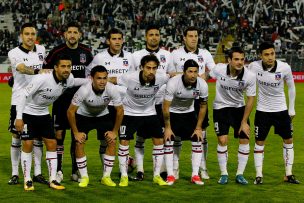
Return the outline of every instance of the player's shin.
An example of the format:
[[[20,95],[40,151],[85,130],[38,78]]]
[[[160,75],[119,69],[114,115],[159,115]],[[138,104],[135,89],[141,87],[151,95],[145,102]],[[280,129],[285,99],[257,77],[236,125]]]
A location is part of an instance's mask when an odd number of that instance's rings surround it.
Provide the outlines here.
[[[220,169],[221,173],[221,175],[228,175],[227,169],[228,153],[228,149],[227,145],[225,146],[218,145],[217,148],[217,156]]]
[[[154,172],[154,176],[159,176],[160,174],[160,169],[162,165],[163,161],[164,151],[164,145],[154,145],[153,148],[152,156],[153,158],[153,164]]]
[[[87,166],[87,159],[85,155],[84,157],[78,158],[76,158],[77,167],[78,167],[81,178],[86,177],[88,177]]]
[[[56,180],[57,164],[57,152],[55,151],[46,151],[46,160],[48,168],[50,181],[51,183],[54,180]]]
[[[21,162],[24,178],[24,182],[26,182],[30,180],[31,180],[31,174],[30,176],[31,172],[32,158],[32,153],[27,153],[22,151],[21,154]]]
[[[264,151],[264,145],[262,146],[255,144],[254,153],[254,160],[256,171],[256,177],[263,177],[262,171],[263,167]]]
[[[191,155],[192,159],[191,158],[192,162],[192,177],[195,176],[197,176],[199,171],[199,168],[203,154],[202,153],[202,142],[192,142],[192,151]]]
[[[119,165],[120,171],[122,176],[126,176],[128,175],[127,173],[128,165],[129,149],[129,145],[125,146],[120,144],[119,146],[118,155],[119,161]]]
[[[238,175],[243,174],[247,164],[250,150],[249,144],[239,144],[238,155],[238,167],[236,175]]]
[[[285,144],[284,142],[283,147],[283,156],[285,164],[285,168],[286,174],[284,175],[288,176],[292,175],[292,168],[294,160],[294,152],[293,143],[291,144]]]
[[[116,156],[112,156],[105,154],[104,156],[103,173],[103,177],[108,176],[110,176],[114,165],[115,157]]]
[[[137,170],[138,171],[144,172],[143,162],[144,156],[144,140],[145,142],[144,138],[140,137],[141,136],[136,136],[135,153],[135,158],[136,162]]]
[[[21,152],[21,139],[16,138],[12,137],[12,141],[10,153],[11,153],[11,157],[12,171],[12,176],[17,175],[18,177],[19,173],[19,167]]]
[[[42,174],[41,169],[41,163],[43,152],[43,145],[42,141],[38,140],[34,140],[33,148],[34,164],[34,175],[37,176],[41,174]]]

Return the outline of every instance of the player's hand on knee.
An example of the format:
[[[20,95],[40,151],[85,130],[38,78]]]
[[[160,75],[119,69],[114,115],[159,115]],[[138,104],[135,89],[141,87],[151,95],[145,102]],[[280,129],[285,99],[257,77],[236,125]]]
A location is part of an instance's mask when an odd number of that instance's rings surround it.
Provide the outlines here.
[[[242,122],[238,133],[238,134],[242,133],[240,132],[243,131],[245,135],[249,138],[250,136],[250,127],[247,122]]]
[[[15,127],[17,131],[17,132],[22,133],[23,132],[24,124],[23,120],[21,119],[16,119],[15,122]]]
[[[115,133],[112,131],[107,131],[105,134],[106,141],[109,143],[115,142],[117,135],[117,133]]]
[[[80,143],[84,143],[86,140],[86,134],[82,132],[76,132],[78,133],[74,133],[75,139],[76,141]]]
[[[198,142],[203,140],[203,133],[202,129],[200,129],[196,128],[193,133],[191,137],[191,140],[194,140],[195,137],[197,137],[197,140]]]
[[[172,139],[173,137],[173,140],[175,136],[171,128],[165,128],[164,133],[164,140],[167,141],[171,141]]]

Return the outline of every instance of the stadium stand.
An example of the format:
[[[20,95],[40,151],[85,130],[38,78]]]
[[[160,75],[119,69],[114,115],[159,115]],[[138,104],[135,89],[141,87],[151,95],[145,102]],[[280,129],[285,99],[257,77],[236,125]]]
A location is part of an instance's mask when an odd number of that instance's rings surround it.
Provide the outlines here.
[[[63,41],[62,31],[68,20],[80,22],[83,33],[83,42],[91,47],[95,54],[105,47],[105,33],[113,26],[122,29],[126,37],[125,42],[125,49],[132,51],[143,48],[144,44],[143,36],[145,27],[150,24],[157,24],[161,27],[162,39],[162,46],[169,50],[173,50],[182,44],[182,31],[187,26],[193,25],[201,28],[200,45],[210,50],[218,63],[226,59],[223,55],[235,42],[243,46],[247,53],[247,61],[256,59],[258,44],[265,40],[272,40],[276,45],[277,55],[289,63],[295,64],[291,67],[303,67],[304,33],[304,2],[300,0],[291,1],[287,0],[275,0],[271,1],[257,0],[247,0],[243,1],[237,0],[230,1],[226,0],[189,0],[185,1],[179,0],[124,0],[120,1],[106,0],[56,0],[51,2],[44,0],[23,0],[15,1],[3,0],[0,4],[0,56],[6,56],[8,51],[19,43],[18,34],[21,25],[25,22],[35,22],[38,30],[38,42],[46,46],[47,50],[51,49]]]

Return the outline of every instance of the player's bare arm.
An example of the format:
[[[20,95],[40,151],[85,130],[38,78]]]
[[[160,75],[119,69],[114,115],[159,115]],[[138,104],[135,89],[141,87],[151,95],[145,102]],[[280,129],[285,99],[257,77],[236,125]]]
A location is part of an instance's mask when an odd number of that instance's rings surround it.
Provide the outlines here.
[[[77,111],[78,107],[78,106],[71,104],[67,112],[67,116],[72,130],[76,141],[78,141],[80,143],[84,143],[86,139],[86,134],[82,132],[79,132],[76,124],[76,119],[75,115]]]
[[[240,128],[238,133],[240,134],[241,131],[243,131],[249,139],[250,135],[250,127],[247,122],[249,118],[251,111],[252,111],[255,97],[253,96],[248,96],[247,98],[247,102],[245,108],[244,114],[242,119]]]
[[[171,137],[173,136],[173,137],[175,136],[171,128],[170,119],[170,115],[169,108],[171,104],[171,101],[164,100],[163,105],[163,114],[165,126],[164,135],[164,140],[166,141],[168,141],[166,140],[171,141]]]

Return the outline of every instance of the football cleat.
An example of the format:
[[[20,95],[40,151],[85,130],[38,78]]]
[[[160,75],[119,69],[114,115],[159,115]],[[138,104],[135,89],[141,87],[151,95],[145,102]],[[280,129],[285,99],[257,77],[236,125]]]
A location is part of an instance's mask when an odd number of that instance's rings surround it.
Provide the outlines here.
[[[284,181],[289,183],[296,184],[300,184],[300,181],[296,179],[294,175],[288,175],[290,176],[285,176],[284,179]]]
[[[240,174],[238,175],[237,175],[235,179],[236,183],[238,183],[243,185],[247,185],[248,183],[248,182],[244,177],[244,176]]]
[[[119,186],[122,187],[127,187],[128,185],[128,176],[121,176]]]
[[[211,178],[209,176],[207,170],[203,170],[200,172],[201,178],[207,180]]]
[[[8,182],[9,185],[12,185],[19,184],[19,177],[17,175],[13,175]]]
[[[87,177],[82,177],[80,180],[79,187],[87,187],[89,183],[89,178]]]
[[[59,183],[55,180],[54,180],[50,183],[49,187],[57,190],[63,190],[66,188],[64,186]]]
[[[264,183],[263,182],[263,178],[261,177],[256,177],[254,181],[254,184],[257,185]]]
[[[199,185],[204,185],[204,183],[201,179],[200,176],[196,175],[194,176],[192,176],[191,181],[193,183]]]
[[[158,175],[153,177],[153,182],[159,185],[160,186],[166,186],[169,184],[163,180],[160,175]]]
[[[58,171],[56,174],[56,179],[58,183],[61,183],[63,180],[63,172],[62,171]]]
[[[34,190],[33,181],[31,180],[29,180],[25,182],[24,185],[24,190],[27,191],[33,191]]]
[[[220,180],[219,178],[218,183],[223,185],[228,183],[228,175],[221,175]]]
[[[102,178],[101,181],[102,184],[107,186],[114,187],[116,186],[116,183],[113,182],[110,176],[106,176]]]
[[[131,173],[135,170],[136,166],[136,162],[134,158],[130,156],[128,158],[128,173]]]
[[[40,174],[38,175],[33,177],[33,182],[37,182],[43,184],[49,185],[50,184],[48,180],[46,180],[42,174]]]
[[[174,184],[176,180],[174,176],[172,174],[171,176],[167,176],[167,177],[166,181],[168,185],[173,185]]]
[[[179,179],[179,169],[175,169],[173,170],[174,176],[176,180]]]
[[[135,176],[129,176],[130,180],[137,181],[143,181],[144,179],[144,173],[140,171],[138,171]]]

